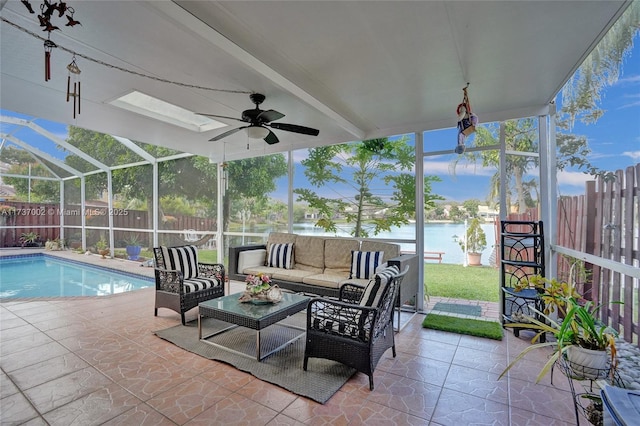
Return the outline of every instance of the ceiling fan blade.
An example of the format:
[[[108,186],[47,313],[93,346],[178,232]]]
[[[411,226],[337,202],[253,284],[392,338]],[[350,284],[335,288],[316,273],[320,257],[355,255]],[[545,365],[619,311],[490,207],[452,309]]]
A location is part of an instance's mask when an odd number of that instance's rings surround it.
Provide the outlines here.
[[[232,129],[228,131],[218,135],[210,139],[209,141],[217,141],[233,134],[249,126],[243,126],[238,128]]]
[[[262,111],[257,117],[258,120],[264,123],[268,123],[272,121],[277,120],[284,117],[285,115],[277,111],[273,110],[265,110],[267,111]]]
[[[292,124],[282,123],[272,123],[268,125],[275,129],[287,131],[314,136],[318,136],[319,130],[303,126],[296,125]]]
[[[239,121],[244,122],[244,120],[234,117],[225,116],[212,114],[204,113],[196,113],[196,114],[205,116],[213,118],[221,118]]]
[[[269,133],[264,139],[265,142],[270,145],[275,144],[279,142],[279,140],[275,134],[273,132],[269,131]]]

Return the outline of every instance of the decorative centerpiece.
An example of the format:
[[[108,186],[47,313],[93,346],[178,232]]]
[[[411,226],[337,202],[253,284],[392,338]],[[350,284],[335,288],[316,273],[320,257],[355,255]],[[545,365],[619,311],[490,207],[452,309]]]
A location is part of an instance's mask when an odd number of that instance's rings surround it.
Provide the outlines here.
[[[276,303],[282,299],[282,292],[277,284],[272,285],[272,280],[268,275],[260,273],[256,275],[248,275],[245,280],[247,284],[246,289],[239,299],[239,301],[245,303],[261,304]]]

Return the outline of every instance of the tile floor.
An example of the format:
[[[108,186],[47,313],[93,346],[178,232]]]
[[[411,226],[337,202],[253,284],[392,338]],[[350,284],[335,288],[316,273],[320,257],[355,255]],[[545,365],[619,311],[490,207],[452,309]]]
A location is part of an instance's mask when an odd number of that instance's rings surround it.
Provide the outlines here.
[[[519,339],[507,331],[502,342],[421,328],[422,315],[413,316],[397,336],[397,357],[393,358],[388,350],[375,371],[375,391],[369,391],[367,377],[358,373],[324,405],[317,403],[256,379],[227,365],[186,352],[155,336],[153,332],[179,323],[179,315],[163,308],[157,317],[153,316],[153,288],[119,295],[91,298],[36,299],[17,301],[3,300],[0,304],[0,364],[1,370],[0,421],[1,425],[199,425],[301,425],[305,424],[366,425],[551,425],[576,424],[567,379],[557,372],[552,386],[547,375],[539,385],[533,383],[548,354],[539,353],[514,368],[505,378],[498,380],[498,376],[511,359],[529,344],[522,332]],[[489,304],[483,310],[486,316],[495,316],[496,307]],[[196,318],[196,310],[191,310],[187,319]],[[242,283],[234,283],[232,291],[241,288]]]

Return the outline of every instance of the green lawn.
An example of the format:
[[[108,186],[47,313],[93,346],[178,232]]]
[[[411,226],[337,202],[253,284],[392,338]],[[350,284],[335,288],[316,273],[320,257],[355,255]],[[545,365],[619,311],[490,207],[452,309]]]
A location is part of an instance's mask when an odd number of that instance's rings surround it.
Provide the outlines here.
[[[462,299],[488,301],[495,302],[499,302],[499,269],[486,266],[463,267],[462,265],[425,263],[425,293],[430,296],[448,297]]]

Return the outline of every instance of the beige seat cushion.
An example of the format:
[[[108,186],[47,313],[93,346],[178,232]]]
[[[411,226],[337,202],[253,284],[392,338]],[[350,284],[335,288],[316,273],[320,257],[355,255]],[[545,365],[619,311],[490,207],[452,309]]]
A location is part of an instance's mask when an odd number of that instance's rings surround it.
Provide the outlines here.
[[[359,248],[359,241],[355,239],[341,238],[326,238],[324,245],[325,268],[324,273],[331,275],[343,275],[348,277],[351,266],[352,251],[357,251]]]
[[[343,274],[341,277],[340,275],[318,274],[314,274],[303,278],[303,283],[320,287],[332,288],[337,289],[340,287],[340,283],[345,279]]]
[[[367,240],[363,240],[359,251],[367,252],[384,251],[382,262],[385,262],[400,255],[400,246],[397,244],[378,241]]]
[[[294,248],[295,268],[303,265],[309,267],[323,270],[324,266],[324,243],[325,241],[323,237],[307,236],[298,235],[296,239]],[[307,270],[310,268],[300,268]]]
[[[300,269],[290,269],[290,270],[279,268],[273,268],[276,270],[270,275],[272,279],[276,281],[281,280],[293,282],[304,282],[304,278],[313,275],[317,272],[311,271],[307,271]]]

